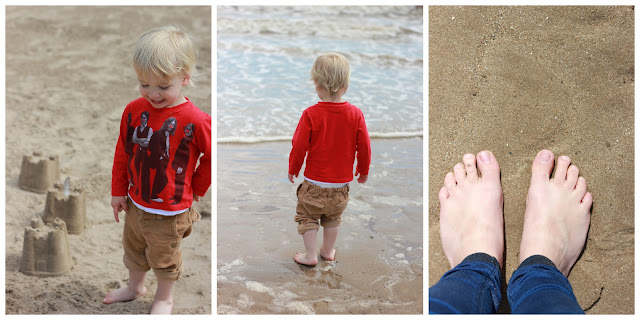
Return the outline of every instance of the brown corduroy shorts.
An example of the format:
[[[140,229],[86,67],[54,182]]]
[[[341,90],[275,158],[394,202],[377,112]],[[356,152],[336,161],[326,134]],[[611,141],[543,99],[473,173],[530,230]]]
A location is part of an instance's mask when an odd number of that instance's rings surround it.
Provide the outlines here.
[[[296,213],[295,221],[298,222],[298,230],[299,234],[303,234],[308,231],[313,230],[318,230],[320,225],[326,228],[339,226],[341,223],[341,216],[347,205],[349,200],[349,188],[348,183],[346,186],[338,188],[322,188],[309,182],[310,181],[304,180],[297,190],[297,196],[298,200],[296,208]]]
[[[131,270],[145,272],[152,268],[158,279],[177,280],[182,270],[182,263],[180,245],[181,240],[189,235],[192,230],[193,222],[200,220],[200,213],[193,208],[174,216],[166,216],[144,212],[128,199],[128,209],[126,213],[122,243],[124,248],[124,265]]]

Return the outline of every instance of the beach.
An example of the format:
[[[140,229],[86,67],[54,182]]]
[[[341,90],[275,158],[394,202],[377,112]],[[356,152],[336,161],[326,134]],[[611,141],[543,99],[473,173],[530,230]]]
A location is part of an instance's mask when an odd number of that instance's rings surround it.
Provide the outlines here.
[[[423,308],[423,95],[422,8],[383,6],[240,6],[217,8],[217,102],[218,156],[217,161],[217,314],[423,314]],[[354,180],[350,183],[350,201],[344,213],[336,245],[336,262],[321,261],[314,268],[298,265],[293,259],[295,254],[305,249],[295,221],[296,189],[303,179],[304,166],[294,184],[287,180],[288,162],[292,136],[303,110],[319,101],[309,71],[316,57],[332,51],[341,53],[348,60],[351,72],[348,90],[343,99],[361,109],[371,138],[372,158],[368,181],[363,185]]]
[[[506,247],[505,276],[507,282],[518,266],[518,253],[522,231],[526,197],[531,175],[531,162],[540,149],[550,149],[557,156],[567,155],[580,170],[594,199],[586,248],[570,274],[569,279],[579,304],[587,314],[634,314],[634,7],[500,7],[450,7],[434,6],[429,9],[429,284],[433,285],[450,268],[440,244],[438,194],[445,176],[465,154],[491,150],[500,164],[503,191]],[[499,312],[509,312],[505,293]]]
[[[292,260],[295,254],[304,250],[302,238],[297,232],[295,188],[303,181],[299,177],[294,185],[287,180],[288,155],[291,143],[275,142],[259,144],[218,144],[218,169],[217,300],[218,314],[421,314],[423,310],[422,177],[422,138],[372,140],[372,164],[366,184],[350,183],[350,201],[344,213],[336,246],[336,262],[321,261],[313,268],[299,265]],[[317,239],[321,244],[321,230]]]
[[[148,30],[168,24],[181,24],[199,39],[199,53],[197,87],[183,89],[183,94],[206,113],[211,114],[211,7],[63,7],[8,6],[6,10],[6,164],[5,189],[6,314],[149,314],[157,283],[155,275],[149,271],[146,282],[148,294],[131,302],[103,305],[102,300],[107,292],[127,284],[128,272],[123,263],[122,235],[125,213],[120,213],[120,223],[115,222],[111,205],[111,171],[121,117],[126,104],[140,96],[137,77],[132,65],[133,48],[140,35]],[[72,264],[70,271],[58,276],[44,277],[25,275],[18,270],[22,256],[25,228],[34,216],[43,215],[46,195],[23,190],[17,185],[23,158],[35,152],[59,158],[60,183],[69,176],[71,187],[81,188],[86,200],[87,229],[80,234],[67,235]],[[195,206],[202,213],[202,220],[195,223],[193,231],[181,244],[184,269],[173,290],[174,314],[211,314],[211,194],[210,190]]]

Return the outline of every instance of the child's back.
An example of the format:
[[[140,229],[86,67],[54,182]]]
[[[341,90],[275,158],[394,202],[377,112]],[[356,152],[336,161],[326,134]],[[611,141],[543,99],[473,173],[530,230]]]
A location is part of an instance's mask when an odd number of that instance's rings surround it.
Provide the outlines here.
[[[307,152],[305,177],[317,181],[333,183],[349,183],[353,178],[352,171],[356,153],[358,154],[358,172],[367,176],[370,159],[369,138],[364,117],[360,109],[347,102],[336,103],[330,102],[320,102],[315,105],[306,109],[303,113],[293,138],[293,147],[290,157],[290,172],[299,172]]]

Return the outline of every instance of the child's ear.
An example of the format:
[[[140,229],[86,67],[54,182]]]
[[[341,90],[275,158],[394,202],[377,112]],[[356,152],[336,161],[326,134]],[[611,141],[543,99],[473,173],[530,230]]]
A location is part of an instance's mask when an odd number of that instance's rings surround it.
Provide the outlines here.
[[[182,86],[187,86],[189,83],[190,79],[190,75],[188,74],[184,75],[184,76],[182,80]]]

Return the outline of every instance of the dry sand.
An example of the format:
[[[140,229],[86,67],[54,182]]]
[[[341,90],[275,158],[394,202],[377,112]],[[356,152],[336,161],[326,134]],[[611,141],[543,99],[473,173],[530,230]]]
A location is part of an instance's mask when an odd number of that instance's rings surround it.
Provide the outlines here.
[[[185,95],[204,111],[211,114],[211,8],[207,7],[6,7],[6,208],[6,314],[144,314],[149,312],[156,286],[155,276],[150,272],[147,278],[148,295],[133,302],[104,305],[100,302],[107,292],[118,286],[126,285],[128,273],[122,262],[123,254],[121,242],[124,214],[120,215],[121,223],[115,223],[110,205],[111,168],[120,119],[125,105],[139,96],[136,76],[131,64],[131,54],[136,40],[144,31],[170,23],[183,25],[200,39],[198,87],[184,90]],[[24,191],[17,186],[23,154],[28,155],[35,151],[59,156],[61,179],[71,177],[71,185],[82,187],[86,196],[88,228],[82,235],[69,235],[73,268],[62,276],[44,278],[22,274],[18,270],[22,252],[24,230],[33,216],[43,214],[45,195]],[[174,288],[174,314],[211,314],[211,198],[208,194],[197,206],[204,218],[195,224],[193,233],[183,241],[184,274]]]
[[[287,180],[288,157],[291,147],[291,142],[278,142],[255,144],[218,144],[218,161],[217,306],[219,314],[423,314],[423,271],[422,138],[405,139],[372,139],[372,164],[366,184],[350,183],[350,201],[345,212],[336,245],[336,262],[322,261],[314,268],[299,265],[293,261],[294,253],[304,251],[302,237],[298,235],[295,220],[296,188],[302,181],[302,172],[294,185]],[[321,230],[318,236],[318,246],[322,242]]]
[[[569,278],[579,303],[588,314],[634,314],[634,57],[634,7],[493,7],[429,7],[429,238],[429,285],[433,285],[449,267],[441,247],[438,224],[439,207],[437,194],[445,175],[467,153],[476,153],[487,148],[494,153],[501,166],[506,236],[506,281],[515,272],[532,159],[540,149],[548,148],[558,155],[567,154],[580,169],[594,198],[591,225],[585,252],[574,268]]]

